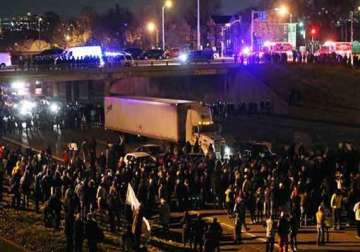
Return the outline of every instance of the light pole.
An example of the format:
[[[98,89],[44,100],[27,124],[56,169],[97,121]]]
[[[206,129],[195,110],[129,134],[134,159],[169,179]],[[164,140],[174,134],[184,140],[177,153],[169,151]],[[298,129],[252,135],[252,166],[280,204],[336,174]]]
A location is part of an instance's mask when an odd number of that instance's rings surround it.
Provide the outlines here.
[[[201,15],[200,8],[201,8],[200,5],[200,0],[197,0],[197,49],[200,50],[201,50],[201,35],[200,18],[200,13]]]
[[[162,49],[165,50],[165,9],[167,8],[171,8],[173,4],[171,0],[167,0],[162,7]]]
[[[40,42],[41,36],[41,23],[43,19],[40,17],[38,19],[38,31],[39,29],[38,39]]]

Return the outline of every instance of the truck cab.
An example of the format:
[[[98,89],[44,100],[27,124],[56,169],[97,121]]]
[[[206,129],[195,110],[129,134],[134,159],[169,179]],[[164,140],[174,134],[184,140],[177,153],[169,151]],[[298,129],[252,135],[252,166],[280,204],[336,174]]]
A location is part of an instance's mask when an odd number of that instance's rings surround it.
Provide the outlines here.
[[[220,136],[219,131],[219,127],[213,122],[212,117],[211,111],[209,107],[202,104],[199,106],[193,106],[190,110],[189,108],[187,115],[186,138],[193,146],[197,140],[204,154],[207,155],[211,145],[218,159],[221,155],[221,150],[224,148],[225,142],[224,138]]]

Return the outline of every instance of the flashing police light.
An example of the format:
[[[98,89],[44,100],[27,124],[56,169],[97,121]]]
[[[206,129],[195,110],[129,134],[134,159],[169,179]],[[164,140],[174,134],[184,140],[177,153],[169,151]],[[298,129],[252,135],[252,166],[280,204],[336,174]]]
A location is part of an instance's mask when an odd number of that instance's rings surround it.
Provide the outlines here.
[[[187,62],[189,57],[188,55],[189,54],[184,53],[180,54],[179,59],[179,60],[184,63]]]

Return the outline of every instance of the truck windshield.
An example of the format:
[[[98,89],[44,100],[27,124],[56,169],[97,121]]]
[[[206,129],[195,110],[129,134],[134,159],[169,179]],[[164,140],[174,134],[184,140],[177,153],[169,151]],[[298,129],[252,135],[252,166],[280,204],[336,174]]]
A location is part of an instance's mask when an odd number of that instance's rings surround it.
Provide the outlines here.
[[[218,132],[219,130],[219,129],[218,125],[214,124],[210,124],[212,125],[205,125],[199,126],[199,131],[204,133],[207,132]]]

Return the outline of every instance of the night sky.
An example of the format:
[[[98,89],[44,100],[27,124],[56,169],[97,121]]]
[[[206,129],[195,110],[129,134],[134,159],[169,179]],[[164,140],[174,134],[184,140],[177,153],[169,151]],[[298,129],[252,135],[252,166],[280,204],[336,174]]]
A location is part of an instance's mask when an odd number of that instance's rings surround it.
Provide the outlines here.
[[[135,9],[139,6],[146,5],[151,6],[153,0],[0,0],[1,3],[0,8],[0,17],[3,16],[22,15],[28,12],[36,14],[51,10],[68,17],[77,15],[84,6],[90,6],[100,12],[105,10],[113,6],[117,3],[123,7],[129,7]],[[241,9],[247,7],[251,4],[256,4],[259,0],[222,0],[222,7],[219,11],[220,13],[229,14],[233,14],[235,10]],[[183,0],[178,0],[178,2],[185,1]],[[177,0],[173,1],[177,3]],[[190,1],[192,0],[185,0]]]

